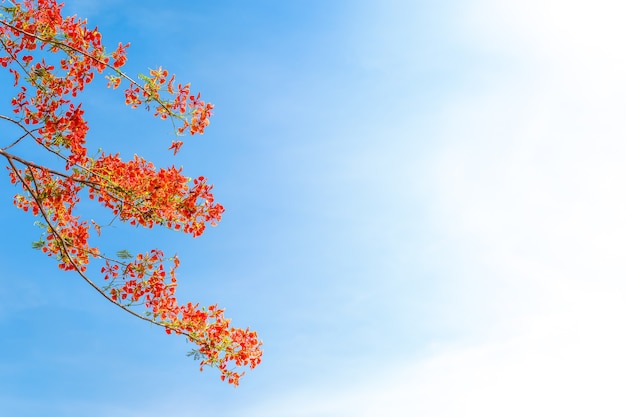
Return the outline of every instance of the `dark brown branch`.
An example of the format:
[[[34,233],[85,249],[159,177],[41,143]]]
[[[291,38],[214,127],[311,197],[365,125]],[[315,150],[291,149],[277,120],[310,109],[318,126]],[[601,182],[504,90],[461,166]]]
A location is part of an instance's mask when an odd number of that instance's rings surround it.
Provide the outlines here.
[[[64,173],[55,170],[32,162],[26,160],[13,154],[7,152],[3,149],[0,149],[0,155],[4,156],[6,159],[11,160],[17,161],[30,168],[35,168],[46,171],[50,173],[76,182],[82,184],[95,188],[100,189],[100,184],[87,180],[80,179]]]

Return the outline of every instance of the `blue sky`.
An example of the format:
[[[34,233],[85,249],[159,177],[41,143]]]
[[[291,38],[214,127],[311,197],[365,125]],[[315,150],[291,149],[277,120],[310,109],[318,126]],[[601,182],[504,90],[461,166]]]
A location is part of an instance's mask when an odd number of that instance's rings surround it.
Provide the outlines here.
[[[257,417],[434,416],[623,415],[624,370],[624,237],[626,233],[624,92],[623,7],[618,1],[493,1],[275,1],[187,2],[184,7],[160,0],[141,2],[67,0],[67,8],[100,28],[108,45],[131,41],[127,70],[131,75],[162,64],[216,105],[212,124],[203,138],[190,138],[174,161],[190,175],[206,175],[215,185],[215,196],[227,209],[222,223],[197,240],[165,230],[139,230],[116,225],[105,240],[112,250],[142,251],[156,246],[181,257],[179,298],[223,305],[236,325],[256,328],[265,345],[264,361],[234,391],[209,370],[199,374],[184,342],[114,309],[74,275],[57,271],[54,262],[29,248],[38,235],[32,219],[11,206],[12,187],[0,182],[6,239],[1,243],[0,326],[3,335],[0,359],[0,414],[14,416],[242,416]],[[92,145],[131,157],[135,152],[164,165],[171,165],[169,126],[138,110],[124,108],[120,94],[94,86],[84,98]]]

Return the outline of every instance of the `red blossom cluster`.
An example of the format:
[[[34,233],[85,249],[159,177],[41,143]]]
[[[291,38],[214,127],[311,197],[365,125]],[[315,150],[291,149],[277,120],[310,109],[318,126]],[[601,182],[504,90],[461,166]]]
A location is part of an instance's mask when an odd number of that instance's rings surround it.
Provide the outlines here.
[[[206,223],[214,225],[219,221],[224,210],[220,204],[214,202],[214,198],[211,192],[212,186],[207,183],[205,178],[201,176],[193,180],[191,187],[188,179],[182,175],[180,168],[156,169],[154,165],[137,156],[126,162],[122,161],[118,155],[103,155],[87,164],[89,176],[80,180],[88,184],[90,198],[98,200],[122,220],[129,221],[131,225],[138,225],[149,227],[158,224],[198,236],[204,232]]]
[[[118,264],[107,260],[102,270],[106,280],[110,282],[108,286],[111,298],[116,302],[125,303],[129,306],[143,303],[148,310],[147,314],[150,319],[162,323],[167,323],[166,333],[184,334],[198,346],[194,353],[201,358],[200,366],[202,371],[204,365],[217,366],[221,371],[223,380],[238,385],[241,374],[228,368],[231,363],[239,367],[246,366],[253,368],[260,363],[262,353],[258,348],[260,343],[255,332],[245,329],[234,328],[230,326],[230,320],[223,316],[224,311],[215,305],[200,309],[199,304],[188,303],[180,306],[174,296],[177,283],[175,272],[179,264],[177,256],[171,259],[172,265],[167,272],[164,266],[164,256],[161,251],[153,250],[151,252],[137,255],[134,261],[127,263],[122,269]]]
[[[83,190],[94,200],[111,210],[119,221],[150,228],[157,224],[199,237],[208,224],[215,225],[221,218],[224,208],[213,200],[212,187],[203,176],[188,180],[177,167],[157,169],[153,164],[137,156],[125,162],[116,154],[99,153],[96,157],[89,156],[86,141],[88,127],[81,104],[77,98],[94,76],[108,70],[109,87],[116,88],[127,82],[124,93],[126,105],[153,107],[155,117],[173,120],[177,134],[201,134],[208,125],[213,106],[201,100],[199,94],[191,94],[189,85],[175,84],[175,77],[162,68],[151,70],[136,81],[122,72],[128,46],[121,43],[111,54],[105,52],[100,31],[87,28],[86,20],[62,16],[62,5],[53,0],[24,0],[20,2],[0,0],[0,66],[11,72],[15,94],[11,101],[13,116],[0,114],[0,119],[16,125],[23,133],[11,143],[1,148],[0,153],[7,160],[11,183],[21,185],[24,192],[15,196],[15,206],[43,218],[44,235],[38,246],[45,253],[58,259],[60,268],[75,271],[109,300],[133,315],[164,327],[167,333],[181,334],[197,345],[194,355],[201,359],[200,367],[210,365],[220,368],[222,379],[238,386],[241,367],[254,368],[260,361],[262,353],[256,333],[246,329],[233,328],[217,306],[202,308],[191,303],[179,304],[175,297],[177,258],[166,260],[162,252],[155,250],[129,261],[104,256],[99,248],[90,244],[90,232],[92,228],[100,235],[101,228],[95,221],[85,222],[75,211]],[[64,162],[64,167],[56,169],[21,158],[15,151],[26,142],[35,144]],[[88,265],[94,261],[102,262],[103,284],[97,285],[87,274]],[[174,140],[169,148],[176,154],[182,145],[182,140]],[[139,305],[148,309],[143,316],[134,310]]]

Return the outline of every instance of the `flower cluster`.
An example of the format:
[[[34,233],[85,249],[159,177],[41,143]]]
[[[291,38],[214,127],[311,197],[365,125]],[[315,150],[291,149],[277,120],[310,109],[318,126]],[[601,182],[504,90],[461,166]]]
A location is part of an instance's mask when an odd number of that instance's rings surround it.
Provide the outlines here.
[[[90,257],[99,257],[99,249],[89,247],[89,224],[73,213],[75,205],[79,202],[78,192],[81,186],[70,177],[59,176],[44,168],[27,164],[27,168],[19,170],[16,166],[18,158],[9,156],[10,170],[10,179],[13,184],[21,184],[26,194],[14,196],[14,204],[25,211],[30,211],[35,215],[42,215],[47,223],[45,238],[40,246],[42,251],[59,259],[59,268],[66,270],[77,270],[85,273]]]
[[[172,266],[166,271],[163,252],[153,249],[149,253],[137,255],[133,261],[122,265],[108,261],[102,268],[102,272],[110,283],[108,286],[112,300],[128,305],[143,304],[147,309],[146,315],[154,322],[165,327],[167,333],[184,334],[190,342],[197,345],[196,353],[201,359],[200,366],[208,365],[220,368],[222,379],[237,386],[242,373],[233,369],[246,366],[252,369],[260,363],[262,353],[256,332],[230,327],[230,321],[223,316],[224,311],[215,305],[200,309],[198,304],[188,303],[180,306],[174,296],[177,283],[175,271],[179,264],[178,257],[171,258]]]
[[[197,236],[203,233],[206,223],[214,225],[219,221],[224,210],[220,204],[214,202],[214,198],[211,192],[212,186],[207,183],[204,177],[195,178],[190,186],[190,180],[182,175],[182,169],[173,167],[156,170],[154,165],[137,156],[126,162],[122,161],[118,155],[103,155],[98,158],[90,160],[85,171],[88,175],[80,179],[89,184],[89,197],[97,200],[110,209],[122,220],[129,221],[131,225],[138,225],[149,227],[159,224]]]
[[[129,44],[120,44],[109,54],[105,51],[100,31],[87,28],[86,20],[62,16],[62,5],[55,0],[0,1],[0,66],[10,73],[15,92],[10,102],[13,115],[0,115],[0,119],[21,129],[22,135],[0,149],[0,153],[7,161],[11,183],[21,186],[23,192],[15,196],[14,202],[17,207],[42,218],[43,236],[35,246],[56,259],[61,269],[75,271],[104,296],[127,312],[165,328],[168,333],[183,334],[198,347],[193,352],[201,360],[200,367],[210,365],[220,369],[222,379],[237,386],[241,374],[239,367],[254,368],[260,361],[262,353],[256,333],[246,329],[233,328],[216,304],[202,309],[198,304],[180,303],[175,298],[177,257],[167,260],[158,249],[138,256],[131,261],[106,257],[97,246],[91,244],[93,228],[99,236],[102,228],[94,221],[86,222],[77,213],[76,207],[84,195],[110,209],[119,221],[150,228],[159,225],[199,237],[208,225],[216,225],[225,209],[214,200],[211,186],[203,176],[191,179],[184,176],[180,167],[158,168],[139,156],[125,162],[119,155],[99,152],[97,156],[89,156],[86,140],[89,129],[79,97],[96,75],[108,71],[109,88],[119,88],[124,82],[124,96],[127,106],[153,108],[155,117],[172,120],[177,136],[201,134],[208,125],[213,106],[191,92],[189,84],[180,84],[163,68],[154,69],[134,80],[121,71]],[[34,144],[65,165],[56,169],[48,164],[31,162],[15,152],[27,143]],[[97,284],[87,275],[88,267],[95,259],[101,264],[102,284]],[[184,141],[176,139],[169,148],[176,155]],[[148,309],[143,315],[134,311],[140,306]]]
[[[190,84],[175,84],[175,75],[168,76],[168,71],[161,68],[149,70],[149,76],[140,74],[139,78],[143,81],[143,85],[134,82],[124,91],[126,104],[134,108],[145,104],[149,110],[151,102],[157,103],[154,115],[163,119],[171,118],[182,121],[182,125],[177,128],[177,134],[182,135],[188,131],[191,135],[202,134],[208,125],[213,105],[200,99],[200,93],[191,94]],[[108,87],[117,88],[125,75],[108,75]],[[183,144],[178,140],[174,142]]]

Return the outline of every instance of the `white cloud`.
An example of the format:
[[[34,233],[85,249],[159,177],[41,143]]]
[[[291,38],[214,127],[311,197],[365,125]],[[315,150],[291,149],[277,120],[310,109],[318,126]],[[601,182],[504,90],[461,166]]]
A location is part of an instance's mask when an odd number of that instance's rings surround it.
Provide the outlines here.
[[[480,272],[490,275],[466,285],[476,284],[474,296],[482,291],[489,294],[463,301],[494,314],[492,333],[434,350],[431,356],[388,362],[377,372],[360,375],[352,381],[339,374],[324,389],[287,393],[278,407],[274,397],[266,406],[250,410],[250,416],[489,416],[624,415],[626,407],[623,402],[626,338],[622,329],[626,310],[623,254],[626,247],[626,196],[624,184],[626,177],[626,127],[623,123],[626,61],[621,44],[626,34],[619,18],[624,10],[619,2],[603,1],[597,3],[548,1],[512,2],[476,1],[465,26],[470,32],[465,41],[471,47],[520,65],[489,80],[485,89],[460,94],[440,113],[438,137],[443,145],[431,151],[430,186],[420,184],[417,191],[428,197],[431,220],[457,246],[458,259],[448,259],[447,271],[473,281]],[[488,286],[501,281],[520,292],[511,308],[499,304],[501,292]],[[497,317],[502,307],[503,320]]]
[[[460,347],[440,352],[428,359],[416,359],[407,363],[389,363],[388,371],[371,374],[365,374],[339,385],[330,379],[327,387],[321,390],[317,387],[313,392],[285,393],[279,400],[272,398],[273,402],[250,410],[247,415],[258,417],[307,416],[358,416],[363,417],[387,415],[396,417],[429,416],[512,416],[595,415],[618,416],[626,411],[621,394],[626,387],[626,382],[622,377],[626,368],[626,360],[623,355],[626,341],[619,330],[626,308],[615,294],[604,292],[593,294],[570,291],[563,298],[559,311],[529,318],[523,332],[510,339],[493,339],[477,345]],[[597,319],[602,317],[614,317],[611,321]]]

